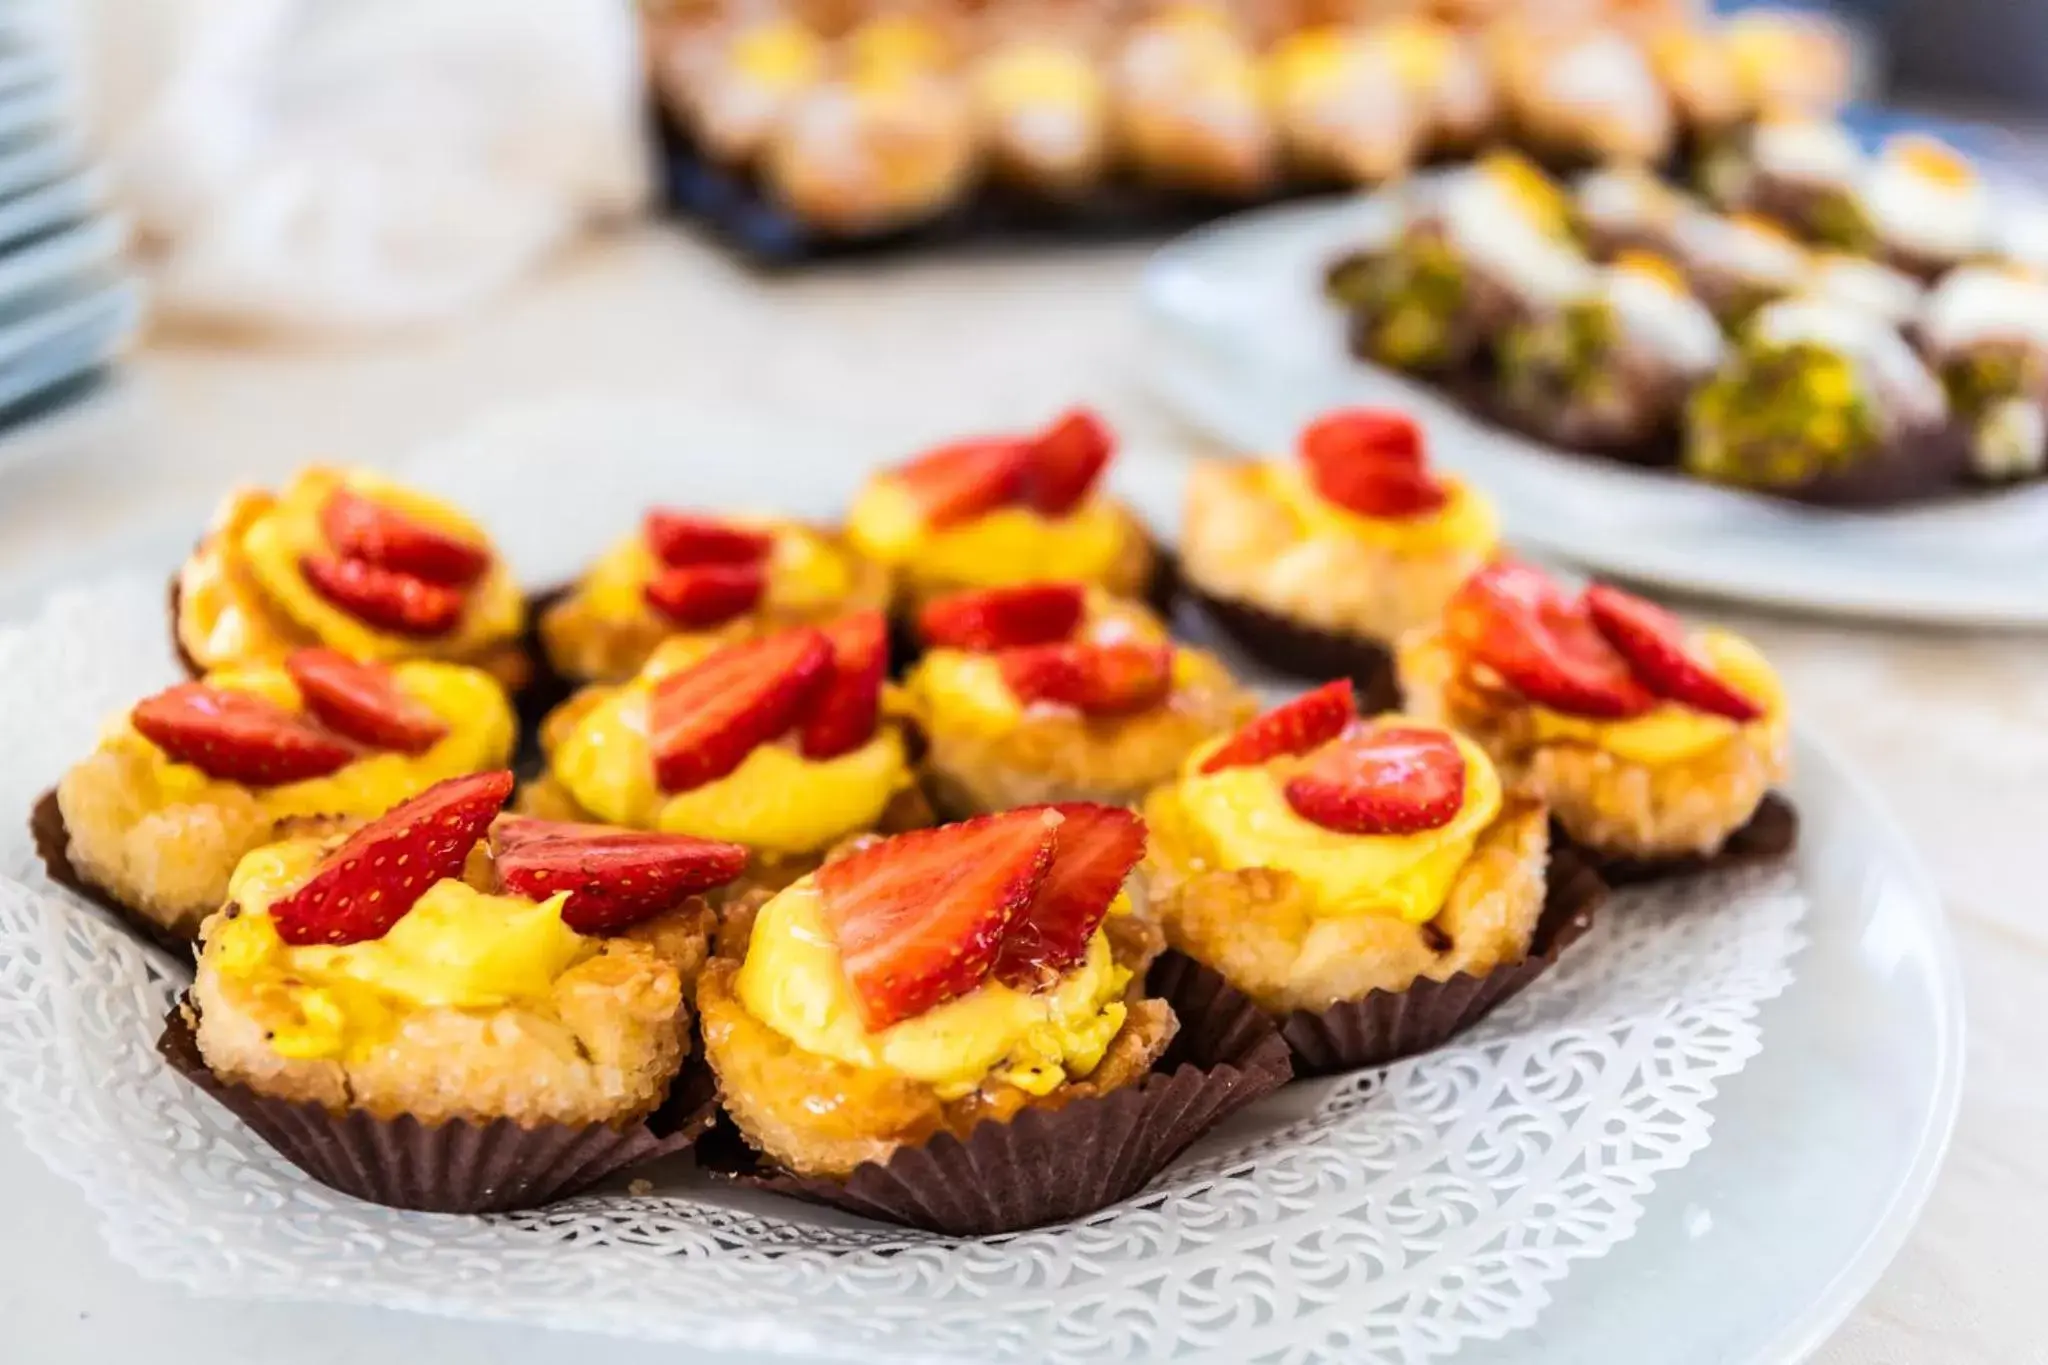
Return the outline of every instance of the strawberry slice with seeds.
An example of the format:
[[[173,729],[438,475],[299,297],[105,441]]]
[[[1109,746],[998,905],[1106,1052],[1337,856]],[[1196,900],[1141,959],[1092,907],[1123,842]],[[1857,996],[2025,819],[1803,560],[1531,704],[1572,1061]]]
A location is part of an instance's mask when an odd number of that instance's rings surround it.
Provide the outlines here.
[[[391,669],[382,665],[359,662],[331,648],[298,649],[285,659],[285,668],[297,686],[308,710],[327,727],[350,739],[375,748],[414,754],[424,753],[448,734],[448,727],[432,709],[400,690]]]
[[[466,588],[486,571],[490,563],[489,549],[466,537],[450,533],[347,488],[337,488],[324,503],[321,516],[322,532],[331,547],[341,559],[355,559],[437,584]]]
[[[1143,821],[1131,810],[1090,803],[1073,803],[1048,807],[1062,816],[1051,867],[1031,906],[1008,927],[991,971],[996,979],[1014,988],[1027,991],[1045,988],[1084,959],[1088,945],[1121,887],[1145,851],[1146,831]]]
[[[1480,570],[1460,588],[1446,608],[1444,629],[1453,646],[1492,670],[1531,702],[1568,714],[1607,719],[1637,716],[1653,707],[1657,698],[1635,678],[1627,660],[1606,641],[1583,602],[1567,595],[1540,570],[1506,560]]]
[[[1586,590],[1583,601],[1597,629],[1627,661],[1637,677],[1655,694],[1690,708],[1743,723],[1761,719],[1765,709],[1753,699],[1721,678],[1688,645],[1683,625],[1675,616],[1649,601],[1606,585],[1594,585]]]
[[[1018,502],[1024,491],[1032,453],[1031,442],[1013,438],[979,438],[946,445],[899,468],[894,477],[918,505],[929,528],[942,529]]]
[[[646,602],[669,621],[688,629],[704,629],[719,625],[755,609],[763,597],[767,586],[766,566],[757,563],[704,563],[665,568],[646,584],[643,591]]]
[[[1398,520],[1439,510],[1448,502],[1448,490],[1425,468],[1420,431],[1404,413],[1375,409],[1349,409],[1330,414],[1310,424],[1303,432],[1298,446],[1312,485],[1323,498],[1361,516]]]
[[[1353,684],[1347,679],[1321,685],[1255,718],[1209,755],[1198,770],[1205,775],[1240,766],[1258,766],[1276,757],[1306,754],[1338,736],[1358,716]]]
[[[175,761],[196,767],[211,777],[252,787],[275,786],[328,775],[346,765],[357,755],[348,743],[262,696],[188,681],[174,686],[135,705],[129,716],[134,729]]]
[[[913,1017],[977,988],[986,979],[1010,926],[1030,908],[1053,862],[1058,814],[1034,807],[897,836],[825,865],[815,876],[824,916],[834,937],[865,1026],[872,1032]]]
[[[1455,818],[1463,803],[1466,779],[1466,759],[1447,732],[1417,726],[1360,727],[1315,753],[1305,768],[1287,781],[1282,791],[1290,807],[1306,821],[1337,832],[1361,835],[1403,834],[1439,828]]]
[[[738,525],[706,515],[669,509],[654,509],[645,516],[643,530],[650,549],[663,564],[673,567],[710,564],[750,564],[769,558],[775,541],[771,532]]]
[[[423,638],[445,634],[457,625],[465,604],[461,589],[429,581],[406,572],[380,567],[364,559],[311,555],[301,558],[300,568],[309,585],[324,599],[367,625],[394,633]]]
[[[859,748],[873,737],[879,724],[882,687],[888,666],[888,628],[880,611],[866,611],[836,620],[822,628],[833,654],[828,681],[821,687],[801,727],[800,744],[803,756],[815,760],[829,760]]]
[[[1112,457],[1115,443],[1113,433],[1092,409],[1077,407],[1066,412],[1031,443],[1029,466],[1024,480],[1026,500],[1038,511],[1051,517],[1067,514],[1087,497]]]
[[[658,682],[649,700],[649,732],[657,783],[665,793],[685,792],[730,774],[758,746],[788,731],[805,715],[832,668],[833,650],[825,635],[816,629],[802,628],[723,648],[695,665]]]
[[[1092,715],[1117,715],[1147,710],[1165,699],[1171,691],[1173,652],[1169,645],[1127,641],[1059,644],[1007,650],[997,656],[1006,684],[1021,701],[1063,704]]]
[[[978,652],[994,652],[1010,648],[1056,643],[1068,639],[1081,623],[1085,610],[1085,588],[1077,583],[1037,583],[952,594],[932,601],[919,614],[919,632],[930,646]]]
[[[613,933],[670,908],[684,899],[729,883],[745,869],[749,852],[741,845],[678,835],[623,830],[601,826],[522,819],[502,822],[491,831],[499,880],[507,890],[538,901],[568,891],[562,914],[564,923],[581,934]]]
[[[469,854],[514,789],[513,774],[501,770],[444,780],[354,832],[320,863],[309,880],[269,908],[280,937],[287,943],[340,945],[381,938],[436,882],[460,875]]]

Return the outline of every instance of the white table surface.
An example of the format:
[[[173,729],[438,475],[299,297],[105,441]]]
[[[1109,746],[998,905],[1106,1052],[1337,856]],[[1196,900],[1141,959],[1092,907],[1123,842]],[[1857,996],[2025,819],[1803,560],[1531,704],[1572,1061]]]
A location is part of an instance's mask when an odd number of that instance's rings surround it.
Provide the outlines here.
[[[233,337],[152,336],[133,355],[128,380],[110,400],[35,437],[39,458],[0,470],[0,602],[114,556],[173,555],[229,482],[271,479],[312,457],[387,462],[500,403],[570,393],[655,394],[752,405],[879,435],[1031,422],[1076,399],[1100,404],[1132,441],[1188,443],[1138,389],[1130,287],[1143,254],[1136,249],[847,269],[762,281],[664,227],[585,247],[512,297],[454,329],[369,343],[255,344]],[[1969,993],[1970,1062],[1963,1112],[1948,1165],[1918,1230],[1873,1295],[1817,1358],[1827,1365],[1956,1365],[2048,1361],[2037,1305],[2048,1276],[2048,812],[2048,638],[1899,633],[1721,611],[1774,653],[1800,709],[1878,780],[1926,854],[1950,906]],[[25,1153],[10,1123],[0,1123],[0,1360],[47,1365],[132,1361],[160,1365],[232,1365],[244,1361],[527,1365],[598,1358],[621,1365],[689,1359],[685,1350],[471,1325],[368,1310],[200,1301],[111,1261],[78,1194]]]

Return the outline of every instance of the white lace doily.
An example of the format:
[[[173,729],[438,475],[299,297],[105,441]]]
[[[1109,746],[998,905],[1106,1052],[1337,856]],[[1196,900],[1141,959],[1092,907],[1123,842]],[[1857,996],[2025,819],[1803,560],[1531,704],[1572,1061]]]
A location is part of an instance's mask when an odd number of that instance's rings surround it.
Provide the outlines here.
[[[656,1172],[652,1192],[596,1193],[535,1213],[487,1218],[424,1216],[355,1203],[308,1180],[158,1061],[152,1046],[181,968],[42,878],[24,830],[32,799],[90,746],[103,718],[171,678],[161,580],[128,578],[61,595],[27,627],[0,633],[0,812],[11,812],[0,848],[0,1082],[31,1150],[84,1191],[115,1254],[141,1271],[207,1294],[341,1301],[835,1358],[1091,1361],[1139,1356],[1238,1361],[1418,1361],[1530,1324],[1575,1261],[1604,1254],[1631,1235],[1655,1181],[1706,1145],[1715,1087],[1759,1050],[1758,1007],[1787,986],[1805,900],[1789,872],[1731,874],[1619,898],[1551,973],[1456,1045],[1379,1072],[1293,1086],[1212,1136],[1138,1197],[1072,1226],[962,1242],[882,1227],[762,1195],[719,1189],[688,1170]]]

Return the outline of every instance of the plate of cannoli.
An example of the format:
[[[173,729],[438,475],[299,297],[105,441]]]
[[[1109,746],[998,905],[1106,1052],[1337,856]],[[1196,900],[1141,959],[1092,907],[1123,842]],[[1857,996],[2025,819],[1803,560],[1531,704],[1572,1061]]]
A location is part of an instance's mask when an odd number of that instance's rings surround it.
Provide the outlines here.
[[[69,586],[0,639],[14,832],[0,848],[0,947],[14,989],[0,1072],[30,1147],[85,1188],[124,1260],[212,1294],[362,1302],[806,1358],[1080,1360],[1119,1350],[1238,1361],[1293,1333],[1303,1360],[1401,1361],[1413,1340],[1509,1349],[1531,1323],[1602,1358],[1782,1360],[1767,1343],[1839,1319],[1912,1222],[1953,1114],[1961,1042],[1957,988],[1937,899],[1880,809],[1800,723],[1774,663],[1752,642],[1607,584],[1573,584],[1504,553],[1488,487],[1444,467],[1423,426],[1388,409],[1321,413],[1296,460],[1199,465],[1131,449],[1092,411],[884,452],[793,427],[642,404],[577,403],[512,413],[395,471],[310,465],[275,489],[233,491],[181,562]],[[1668,1235],[1703,1197],[1726,1230],[1706,1240]],[[1672,1326],[1711,1311],[1709,1345],[1674,1355]],[[1640,1313],[1583,1306],[1619,1280]],[[1776,1217],[1795,1192],[1817,1213],[1791,1234]]]
[[[1870,148],[1833,121],[1784,117],[1759,123],[1695,158],[1696,185],[1640,167],[1606,166],[1560,177],[1519,152],[1497,151],[1344,204],[1274,208],[1196,233],[1158,254],[1143,281],[1154,380],[1171,403],[1224,440],[1253,450],[1285,447],[1317,409],[1338,403],[1394,402],[1420,413],[1445,464],[1492,486],[1514,538],[1599,569],[1677,587],[1811,609],[1991,623],[2048,621],[2039,551],[2048,540],[2048,307],[2038,195],[1927,134],[1901,131]]]

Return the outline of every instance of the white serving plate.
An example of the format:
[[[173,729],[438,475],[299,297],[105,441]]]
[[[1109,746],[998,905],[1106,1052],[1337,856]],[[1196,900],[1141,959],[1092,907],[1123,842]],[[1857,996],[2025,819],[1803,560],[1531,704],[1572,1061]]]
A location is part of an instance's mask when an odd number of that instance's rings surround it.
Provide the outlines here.
[[[1322,267],[1384,217],[1385,201],[1369,198],[1258,210],[1194,232],[1159,250],[1143,274],[1140,298],[1147,326],[1145,375],[1167,402],[1193,423],[1232,446],[1254,451],[1286,450],[1303,421],[1326,408],[1348,404],[1391,404],[1414,410],[1429,432],[1438,459],[1482,484],[1498,500],[1508,532],[1517,542],[1610,574],[1674,589],[1814,612],[1943,623],[2038,628],[2048,619],[2048,484],[1921,508],[1859,514],[1810,509],[1609,462],[1578,457],[1479,423],[1421,385],[1355,361],[1344,348],[1341,316],[1319,296]]]
[[[1581,949],[1463,1044],[1382,1074],[1299,1084],[1210,1138],[1147,1196],[1062,1231],[959,1245],[669,1176],[623,1220],[605,1195],[514,1218],[454,1221],[371,1209],[313,1188],[158,1066],[134,1037],[169,990],[168,968],[85,908],[38,887],[15,842],[0,844],[0,982],[11,1007],[0,1035],[0,1085],[32,1150],[82,1188],[122,1260],[210,1295],[372,1303],[471,1318],[574,1327],[815,1360],[1074,1359],[1164,1353],[1191,1360],[1422,1360],[1459,1346],[1461,1362],[1650,1360],[1675,1365],[1797,1361],[1846,1315],[1905,1237],[1935,1175],[1960,1093],[1963,1019],[1956,967],[1938,901],[1901,832],[1825,746],[1802,734],[1791,793],[1807,824],[1782,892],[1724,882],[1725,902],[1648,898],[1617,908]],[[531,583],[557,581],[656,499],[830,513],[882,452],[835,435],[640,404],[600,402],[530,408],[489,422],[407,470],[423,484],[462,494]],[[166,677],[158,563],[123,581],[51,601],[29,634],[0,630],[0,682],[35,692],[34,725],[0,722],[13,761],[0,775],[0,803],[19,804],[90,737],[95,714]],[[1176,522],[1182,465],[1134,451],[1119,460],[1114,482],[1163,533]],[[1366,1311],[1387,1280],[1444,1257],[1489,1267],[1480,1277],[1432,1279],[1397,1305]],[[1556,1166],[1562,1134],[1613,1122],[1613,1148],[1594,1161]],[[1356,1203],[1362,1178],[1398,1180],[1415,1198],[1383,1207]],[[1640,1077],[1666,1072],[1701,1077],[1643,1108]],[[1465,1153],[1439,1183],[1429,1144],[1452,1141]],[[1569,1220],[1522,1201],[1538,1188],[1574,1208]],[[1503,1242],[1476,1234],[1482,1218],[1512,1229]],[[1643,1177],[1639,1187],[1614,1182],[1615,1162]],[[132,660],[112,678],[93,660]]]

